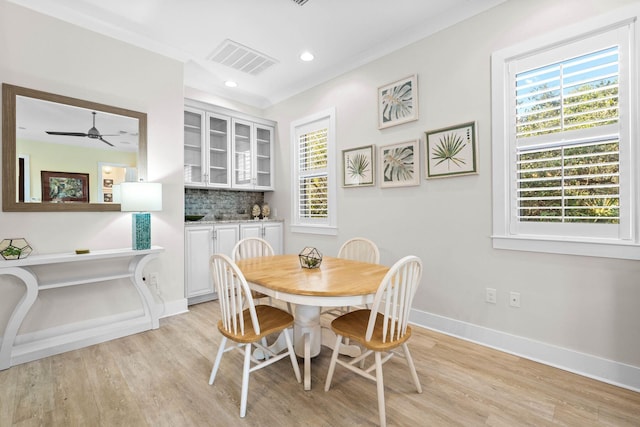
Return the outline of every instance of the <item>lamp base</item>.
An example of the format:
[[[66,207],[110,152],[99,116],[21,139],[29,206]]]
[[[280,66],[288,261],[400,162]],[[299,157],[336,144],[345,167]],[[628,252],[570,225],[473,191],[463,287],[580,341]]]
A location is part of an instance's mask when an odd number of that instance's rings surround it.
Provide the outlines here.
[[[150,213],[147,212],[143,213],[132,213],[132,250],[144,250],[152,248],[151,247]]]

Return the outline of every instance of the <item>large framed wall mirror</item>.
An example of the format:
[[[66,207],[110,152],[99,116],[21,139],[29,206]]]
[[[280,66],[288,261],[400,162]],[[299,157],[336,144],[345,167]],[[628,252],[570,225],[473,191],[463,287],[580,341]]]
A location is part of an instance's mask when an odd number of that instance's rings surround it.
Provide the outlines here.
[[[2,211],[120,211],[116,191],[120,182],[146,179],[147,114],[121,108],[7,84],[2,84]]]

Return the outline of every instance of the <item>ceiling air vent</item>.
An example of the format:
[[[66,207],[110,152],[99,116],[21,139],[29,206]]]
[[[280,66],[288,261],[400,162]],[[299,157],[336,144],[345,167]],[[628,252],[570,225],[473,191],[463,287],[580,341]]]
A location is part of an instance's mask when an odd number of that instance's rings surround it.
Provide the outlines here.
[[[226,38],[221,44],[213,53],[209,55],[207,59],[212,61],[252,75],[257,75],[278,62],[278,61],[253,49],[249,48]]]
[[[295,3],[301,6],[305,4],[309,0],[293,0]]]

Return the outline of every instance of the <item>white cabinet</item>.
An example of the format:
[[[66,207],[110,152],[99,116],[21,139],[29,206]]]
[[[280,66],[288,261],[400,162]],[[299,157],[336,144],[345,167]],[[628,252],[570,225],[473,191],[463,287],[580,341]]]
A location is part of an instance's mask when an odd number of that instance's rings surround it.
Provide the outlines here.
[[[230,187],[230,157],[229,153],[230,143],[230,118],[197,109],[185,107],[184,116],[184,177],[185,185],[193,187],[207,187],[226,188]]]
[[[236,223],[224,224],[193,226],[185,227],[185,292],[189,304],[207,301],[217,297],[211,275],[209,266],[210,256],[214,253],[223,253],[230,256],[235,245],[239,239],[239,225]]]
[[[257,237],[266,240],[273,248],[276,255],[283,254],[283,224],[280,222],[257,222],[240,223],[240,240],[249,237]]]
[[[226,224],[213,225],[214,253],[222,253],[231,257],[235,245],[239,240],[239,225],[236,223],[230,223]]]
[[[184,114],[184,176],[185,184],[200,185],[205,186],[204,174],[205,167],[203,167],[204,151],[205,142],[204,141],[204,112],[185,109]]]
[[[193,226],[185,227],[185,291],[189,304],[210,300],[216,297],[213,283],[209,268],[209,261],[210,255],[214,253],[213,238],[213,225],[205,225],[203,226]]]
[[[270,191],[274,189],[273,184],[274,158],[273,154],[274,146],[275,122],[247,115],[211,105],[186,99],[184,113],[184,179],[186,187],[205,188],[229,188],[241,190]]]
[[[210,256],[214,253],[223,253],[231,257],[234,246],[241,238],[250,237],[258,237],[263,238],[271,244],[276,254],[283,254],[283,223],[275,221],[250,221],[239,223],[225,223],[194,225],[185,226],[185,295],[188,300],[188,304],[193,304],[210,300],[217,298],[209,267]]]
[[[273,141],[274,131],[273,127],[238,119],[233,119],[232,147],[233,157],[233,164],[232,187],[238,189],[263,190],[273,190]]]

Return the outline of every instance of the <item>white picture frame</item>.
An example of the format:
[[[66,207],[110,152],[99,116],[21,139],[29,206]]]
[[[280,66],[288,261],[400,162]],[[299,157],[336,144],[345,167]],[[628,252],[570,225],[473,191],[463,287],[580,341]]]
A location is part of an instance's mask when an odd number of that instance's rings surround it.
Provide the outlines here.
[[[343,163],[343,187],[350,187],[375,186],[375,145],[369,145],[350,149],[346,149],[342,151]]]
[[[418,104],[418,88],[417,73],[401,79],[378,88],[378,128],[382,129],[417,120],[419,111]]]
[[[425,179],[459,176],[478,173],[478,151],[475,122],[469,122],[458,125],[425,132]]]
[[[379,160],[379,180],[381,188],[412,186],[420,185],[421,176],[420,171],[419,140],[412,140],[403,142],[379,147],[379,152],[378,156]]]

